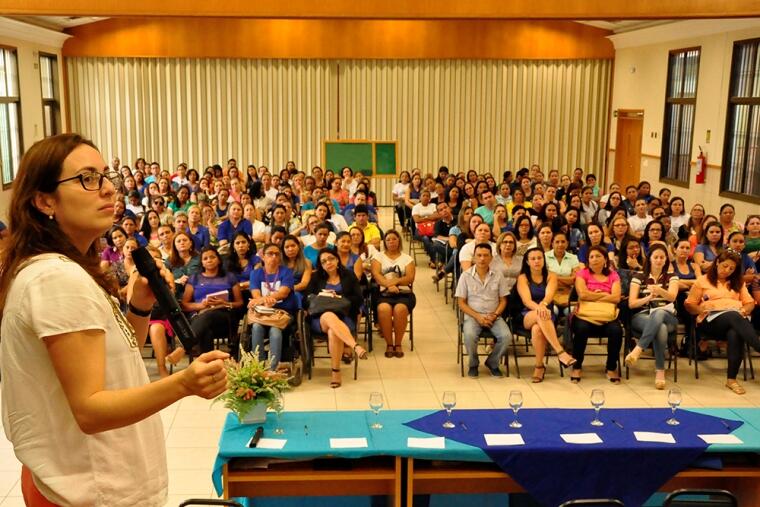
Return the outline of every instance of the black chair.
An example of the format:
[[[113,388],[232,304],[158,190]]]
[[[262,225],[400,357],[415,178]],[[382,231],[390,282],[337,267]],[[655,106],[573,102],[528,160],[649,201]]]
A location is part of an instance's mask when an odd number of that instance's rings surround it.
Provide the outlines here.
[[[289,384],[295,387],[301,384],[303,375],[305,369],[309,369],[311,365],[307,360],[307,353],[305,341],[301,335],[301,331],[299,314],[303,311],[299,309],[295,316],[287,327],[283,330],[282,356],[279,361],[280,364],[287,363],[290,375]],[[238,329],[240,348],[247,352],[252,352],[252,323],[248,321],[247,314],[240,322]],[[264,342],[265,349],[270,342],[267,337]]]
[[[699,379],[699,373],[697,356],[698,352],[698,342],[702,340],[707,341],[717,341],[717,337],[711,337],[701,332],[698,328],[696,322],[696,317],[692,317],[692,322],[690,328],[691,335],[690,340],[692,350],[691,351],[689,362],[694,361],[694,367],[695,379]],[[749,363],[750,375],[753,381],[755,377],[751,354],[751,350],[749,344],[745,341],[744,356],[742,361],[743,373],[743,380],[747,381],[747,366]]]
[[[464,313],[457,307],[458,334],[457,335],[458,342],[457,351],[457,361],[460,365],[460,375],[464,377],[465,362],[468,356],[464,342],[463,335]],[[478,357],[487,357],[491,353],[487,350],[489,346],[495,345],[495,338],[489,329],[483,328],[480,333],[476,347],[480,348],[482,343],[483,348],[483,352],[477,352]],[[505,367],[505,373],[508,378],[510,375],[508,356],[506,352],[500,360],[500,362],[503,360]]]
[[[733,494],[726,490],[708,489],[680,489],[669,494],[663,503],[663,507],[738,507],[738,500]]]
[[[584,506],[611,507],[624,507],[625,504],[621,501],[616,499],[579,499],[577,500],[571,500],[563,503],[558,507],[571,507],[575,506],[579,507]]]
[[[512,340],[509,346],[513,354],[517,378],[521,378],[519,362],[519,358],[526,357],[531,357],[535,358],[535,353],[530,353],[531,337],[531,332],[523,327],[522,322],[523,318],[521,312],[523,308],[522,302],[517,291],[516,284],[511,290],[508,296],[507,308],[504,316],[512,335]],[[546,347],[545,360],[547,366],[549,363],[549,359],[554,353],[550,346]],[[564,369],[561,363],[558,361],[560,376],[564,378]],[[519,338],[524,338],[524,345],[519,344]],[[525,353],[520,352],[524,347]],[[505,355],[505,357],[509,355],[508,351]]]
[[[299,312],[298,324],[300,333],[303,338],[305,351],[304,352],[304,363],[308,379],[311,380],[313,367],[316,359],[331,359],[329,347],[329,341],[326,333],[316,333],[311,329],[308,311]],[[358,378],[358,358],[356,352],[352,350],[353,374],[354,381]],[[326,353],[322,355],[316,355],[315,351],[317,347],[324,347]],[[353,333],[354,339],[358,338],[356,330]],[[357,330],[358,328],[358,317],[357,319]]]

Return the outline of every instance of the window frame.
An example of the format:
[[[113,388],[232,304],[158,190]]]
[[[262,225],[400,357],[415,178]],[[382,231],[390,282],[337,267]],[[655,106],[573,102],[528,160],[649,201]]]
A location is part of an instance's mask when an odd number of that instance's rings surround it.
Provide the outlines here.
[[[5,104],[17,104],[18,141],[18,145],[20,150],[19,157],[19,163],[24,151],[22,114],[21,101],[19,67],[19,61],[18,48],[14,46],[0,44],[0,51],[9,50],[15,54],[16,72],[16,87],[18,91],[18,96],[14,97],[4,97],[0,96],[0,103]],[[11,168],[11,180],[6,183],[4,169],[0,163],[0,183],[3,190],[7,190],[11,188],[15,180],[17,168]],[[13,145],[10,135],[10,128],[9,131],[9,146]],[[12,153],[10,158],[12,159]]]
[[[699,81],[699,74],[701,59],[701,46],[686,47],[668,51],[667,73],[665,95],[665,104],[663,118],[663,123],[659,178],[659,182],[690,189],[691,179],[691,154],[693,150],[694,132]],[[672,105],[693,105],[693,113],[691,121],[691,138],[689,142],[689,162],[685,181],[665,176],[665,165],[670,159],[670,133],[669,126],[672,113]],[[673,68],[672,63],[674,56],[691,51],[697,51],[696,73],[693,98],[679,98],[671,97],[671,87]],[[683,77],[680,81],[682,87],[686,77],[685,62],[684,63]]]
[[[738,73],[739,63],[735,58],[737,47],[746,44],[756,44],[758,47],[757,51],[760,52],[760,37],[747,39],[735,40],[732,45],[731,63],[728,87],[728,92],[726,114],[726,123],[724,132],[719,190],[719,196],[725,197],[755,204],[760,204],[760,194],[756,195],[746,194],[727,190],[731,155],[729,147],[731,143],[731,139],[728,135],[732,133],[732,123],[735,115],[736,105],[745,105],[754,106],[760,108],[760,96],[756,97],[735,97],[731,94],[734,86],[734,80]],[[749,139],[751,129],[747,128],[746,139]],[[755,59],[753,65],[757,64]]]
[[[60,134],[62,130],[61,127],[62,124],[60,102],[60,82],[58,78],[58,55],[51,53],[39,52],[38,56],[38,60],[40,71],[40,85],[42,105],[43,125],[43,133],[44,137],[50,137],[46,135],[48,118],[45,112],[45,106],[51,106],[53,110],[54,120],[55,123],[51,129],[52,135]],[[44,89],[42,79],[42,62],[43,58],[51,59],[54,63],[54,68],[51,68],[51,74],[53,89],[53,99],[46,99],[44,96]]]

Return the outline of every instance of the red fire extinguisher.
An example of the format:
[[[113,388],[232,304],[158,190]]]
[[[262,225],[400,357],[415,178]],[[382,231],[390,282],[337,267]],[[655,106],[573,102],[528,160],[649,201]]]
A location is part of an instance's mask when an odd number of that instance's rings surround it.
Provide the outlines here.
[[[699,148],[699,154],[697,158],[696,165],[696,183],[701,184],[705,184],[705,179],[707,167],[707,162],[706,155],[702,152],[701,145]]]

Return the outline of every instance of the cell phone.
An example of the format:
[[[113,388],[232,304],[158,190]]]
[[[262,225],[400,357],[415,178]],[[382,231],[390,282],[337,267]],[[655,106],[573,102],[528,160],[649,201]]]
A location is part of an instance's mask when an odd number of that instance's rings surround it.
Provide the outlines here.
[[[251,438],[247,444],[247,447],[251,448],[255,448],[262,437],[263,435],[263,431],[264,431],[262,426],[259,426],[256,430],[254,434]]]

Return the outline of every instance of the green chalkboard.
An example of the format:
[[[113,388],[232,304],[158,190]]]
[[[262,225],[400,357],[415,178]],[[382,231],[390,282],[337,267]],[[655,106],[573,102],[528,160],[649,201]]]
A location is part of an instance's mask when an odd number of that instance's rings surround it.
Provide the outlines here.
[[[370,141],[352,142],[326,141],[324,153],[325,157],[324,168],[334,170],[337,174],[343,167],[348,166],[354,171],[362,171],[363,174],[368,175],[373,174],[374,165],[373,162],[373,143]]]
[[[395,176],[397,173],[396,158],[396,143],[394,142],[385,143],[381,142],[377,142],[375,145],[376,154],[375,165],[375,174],[381,176]]]

